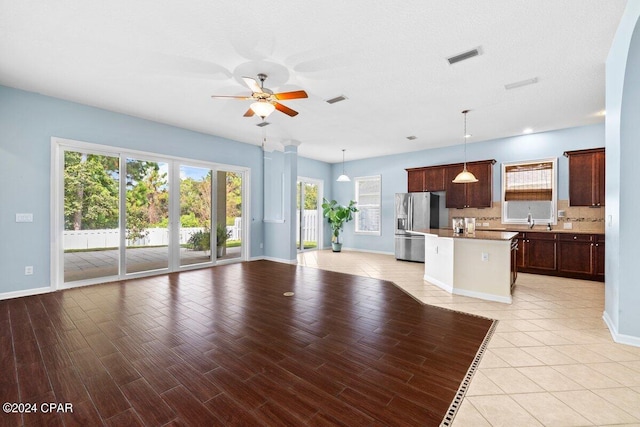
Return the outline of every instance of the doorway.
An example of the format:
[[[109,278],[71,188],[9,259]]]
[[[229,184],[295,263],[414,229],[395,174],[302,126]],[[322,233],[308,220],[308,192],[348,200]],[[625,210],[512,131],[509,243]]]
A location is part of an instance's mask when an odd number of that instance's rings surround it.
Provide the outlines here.
[[[322,248],[322,212],[321,208],[322,192],[322,181],[307,178],[299,177],[297,183],[297,192],[296,203],[297,207],[296,214],[297,225],[296,230],[296,246],[298,251],[314,250]]]

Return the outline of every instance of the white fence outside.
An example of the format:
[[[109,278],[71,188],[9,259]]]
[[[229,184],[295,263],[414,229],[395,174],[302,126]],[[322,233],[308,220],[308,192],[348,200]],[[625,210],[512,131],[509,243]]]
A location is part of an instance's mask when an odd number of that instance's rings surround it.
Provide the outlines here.
[[[101,229],[99,230],[82,230],[78,231],[70,230],[64,231],[64,250],[77,250],[107,248],[114,248],[119,246],[120,238],[120,232],[116,229]],[[168,245],[169,241],[169,230],[166,228],[148,228],[146,237],[132,241],[126,243],[133,246],[159,246]],[[235,218],[233,226],[227,226],[227,231],[230,232],[230,240],[241,240],[242,235],[241,230],[241,218]],[[179,244],[186,244],[193,233],[206,230],[200,227],[194,227],[192,228],[181,228],[179,235]]]
[[[64,250],[78,250],[108,248],[114,248],[119,246],[120,236],[119,229],[101,229],[99,230],[84,230],[76,231],[72,230],[64,231]],[[158,246],[169,245],[169,230],[165,228],[148,228],[146,237],[127,243],[133,246]],[[303,210],[302,242],[318,242],[318,212],[314,210]],[[227,230],[230,234],[229,240],[242,240],[242,218],[236,217],[233,226],[227,226]],[[193,227],[195,228],[180,228],[179,244],[186,244],[193,233],[204,230],[204,228]],[[297,211],[297,226],[296,239],[300,242],[300,211]]]
[[[318,242],[318,210],[303,210],[302,222],[303,225],[302,230],[302,242]],[[296,233],[296,240],[301,242],[300,235],[300,213],[299,209],[296,213],[297,222]]]

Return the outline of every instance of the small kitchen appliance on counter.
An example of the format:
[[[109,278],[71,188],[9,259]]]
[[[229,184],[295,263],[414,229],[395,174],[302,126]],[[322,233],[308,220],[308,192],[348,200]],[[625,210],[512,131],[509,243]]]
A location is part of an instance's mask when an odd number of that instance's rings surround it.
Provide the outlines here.
[[[465,226],[465,232],[468,234],[474,234],[476,229],[476,218],[472,217],[466,217],[464,218]]]
[[[452,226],[454,234],[463,234],[465,230],[465,222],[463,217],[453,217],[452,220]]]

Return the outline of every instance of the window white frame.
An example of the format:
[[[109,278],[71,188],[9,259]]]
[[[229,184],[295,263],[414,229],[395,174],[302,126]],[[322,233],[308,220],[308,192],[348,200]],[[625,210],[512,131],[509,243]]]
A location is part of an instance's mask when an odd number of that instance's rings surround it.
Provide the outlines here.
[[[557,202],[558,178],[557,157],[542,159],[502,163],[501,188],[502,216],[502,224],[509,224],[532,225],[528,220],[528,213],[531,212],[531,218],[535,224],[544,225],[549,223],[553,225],[557,225]],[[552,192],[551,201],[506,201],[506,193],[507,187],[506,183],[507,175],[506,171],[507,167],[530,165],[540,163],[552,163]],[[521,209],[513,209],[518,206]]]
[[[174,172],[170,176],[169,188],[179,188],[179,165],[187,165],[208,168],[214,171],[212,210],[211,215],[213,224],[215,220],[215,172],[220,170],[242,174],[242,218],[250,218],[250,172],[249,168],[154,153],[55,137],[51,137],[51,217],[50,221],[51,257],[50,262],[51,286],[53,290],[106,282],[105,277],[64,284],[64,250],[63,246],[64,214],[64,152],[70,150],[119,157],[122,169],[127,158],[142,158],[167,162],[169,170]],[[178,249],[174,244],[169,253],[169,268],[128,274],[121,268],[119,274],[108,279],[120,280],[166,273],[170,272],[201,268],[226,262],[217,261],[214,256],[211,262],[198,264],[179,266]],[[170,216],[170,241],[178,241],[180,204],[176,195],[169,194]],[[243,240],[241,257],[231,260],[236,262],[248,260],[250,252],[250,221],[242,221],[242,236],[246,236]],[[120,192],[121,206],[126,198],[126,186],[121,179]],[[120,217],[120,235],[124,236],[124,219]],[[124,259],[124,249],[123,245],[120,249],[120,260]]]
[[[355,195],[356,205],[359,211],[354,214],[355,218],[355,234],[366,235],[381,235],[381,225],[382,221],[381,214],[381,175],[357,177],[354,178],[355,188]],[[375,212],[377,209],[377,224],[371,229],[363,229],[362,217],[367,211]],[[361,193],[361,185],[365,183],[378,183],[377,191],[370,193]],[[366,196],[371,197],[377,197],[377,203],[371,202],[362,203],[362,199]]]

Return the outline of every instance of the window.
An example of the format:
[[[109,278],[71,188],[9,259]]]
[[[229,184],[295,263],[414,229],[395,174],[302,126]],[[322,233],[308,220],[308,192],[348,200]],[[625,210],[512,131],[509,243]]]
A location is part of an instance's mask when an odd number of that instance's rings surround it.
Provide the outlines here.
[[[360,177],[355,177],[355,192],[358,211],[355,215],[355,233],[364,234],[380,235],[380,211],[381,189],[381,179],[379,175],[378,176]]]
[[[556,218],[555,214],[557,199],[557,158],[532,161],[509,163],[502,163],[502,203],[503,207],[502,218],[502,223],[519,224],[545,224],[549,223],[556,224]]]

